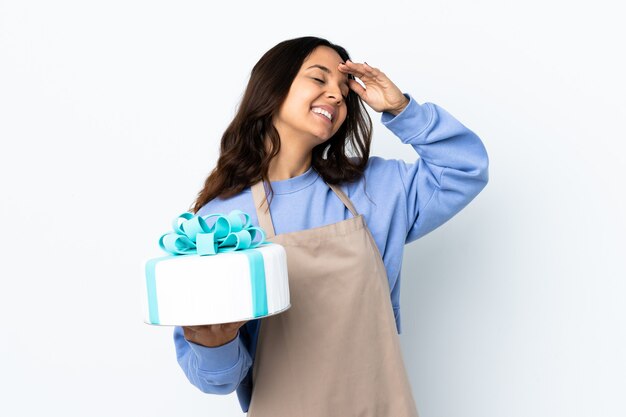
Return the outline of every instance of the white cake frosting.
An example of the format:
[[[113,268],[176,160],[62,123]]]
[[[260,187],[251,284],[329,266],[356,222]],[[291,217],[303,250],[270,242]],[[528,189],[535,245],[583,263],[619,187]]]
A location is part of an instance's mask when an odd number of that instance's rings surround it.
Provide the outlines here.
[[[149,324],[168,325],[197,325],[233,322],[264,317],[282,312],[290,307],[286,252],[280,244],[266,243],[251,249],[239,250],[208,256],[189,255],[177,256],[168,256],[149,260],[144,264],[143,303],[144,321]]]

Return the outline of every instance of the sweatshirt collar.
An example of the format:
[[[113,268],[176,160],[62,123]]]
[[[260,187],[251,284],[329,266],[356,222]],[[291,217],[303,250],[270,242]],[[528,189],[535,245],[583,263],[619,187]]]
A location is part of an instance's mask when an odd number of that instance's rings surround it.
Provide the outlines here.
[[[299,191],[313,184],[319,175],[311,166],[307,171],[300,175],[295,177],[283,180],[271,182],[272,188],[275,194],[287,194]]]

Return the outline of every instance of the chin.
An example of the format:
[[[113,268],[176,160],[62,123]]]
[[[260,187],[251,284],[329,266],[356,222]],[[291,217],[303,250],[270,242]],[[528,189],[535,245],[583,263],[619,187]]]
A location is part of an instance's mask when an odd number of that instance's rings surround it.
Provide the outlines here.
[[[316,145],[322,144],[328,141],[332,138],[332,135],[328,136],[329,135],[325,135],[323,136],[318,136],[314,139],[316,143]]]
[[[326,141],[332,137],[336,132],[332,131],[332,132],[327,131],[329,130],[325,130],[323,131],[319,131],[313,134],[318,140],[322,141]]]

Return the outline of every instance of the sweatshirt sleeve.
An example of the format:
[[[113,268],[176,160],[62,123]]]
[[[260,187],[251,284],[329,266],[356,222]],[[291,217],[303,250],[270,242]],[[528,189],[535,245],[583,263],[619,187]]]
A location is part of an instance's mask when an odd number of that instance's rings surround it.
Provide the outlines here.
[[[488,156],[485,148],[479,137],[442,108],[432,103],[418,104],[410,94],[404,94],[410,101],[406,108],[397,116],[384,112],[381,116],[381,122],[395,134],[403,143],[410,144],[420,157],[413,164],[400,161],[397,165],[403,185],[407,206],[407,226],[405,244],[416,240],[446,222],[473,200],[488,182]]]
[[[220,394],[228,394],[234,391],[247,374],[253,360],[245,347],[239,332],[234,340],[222,346],[211,348],[203,346],[187,341],[184,337],[182,328],[177,326],[174,331],[174,338],[177,360],[190,382],[205,393]]]

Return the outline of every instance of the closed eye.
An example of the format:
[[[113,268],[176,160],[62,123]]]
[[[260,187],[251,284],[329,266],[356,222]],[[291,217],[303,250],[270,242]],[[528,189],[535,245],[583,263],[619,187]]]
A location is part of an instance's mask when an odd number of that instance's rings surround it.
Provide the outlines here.
[[[326,83],[325,82],[324,80],[317,78],[312,78],[316,81],[322,84]],[[342,96],[345,101],[347,99],[347,95],[343,95],[343,94],[342,92]]]

